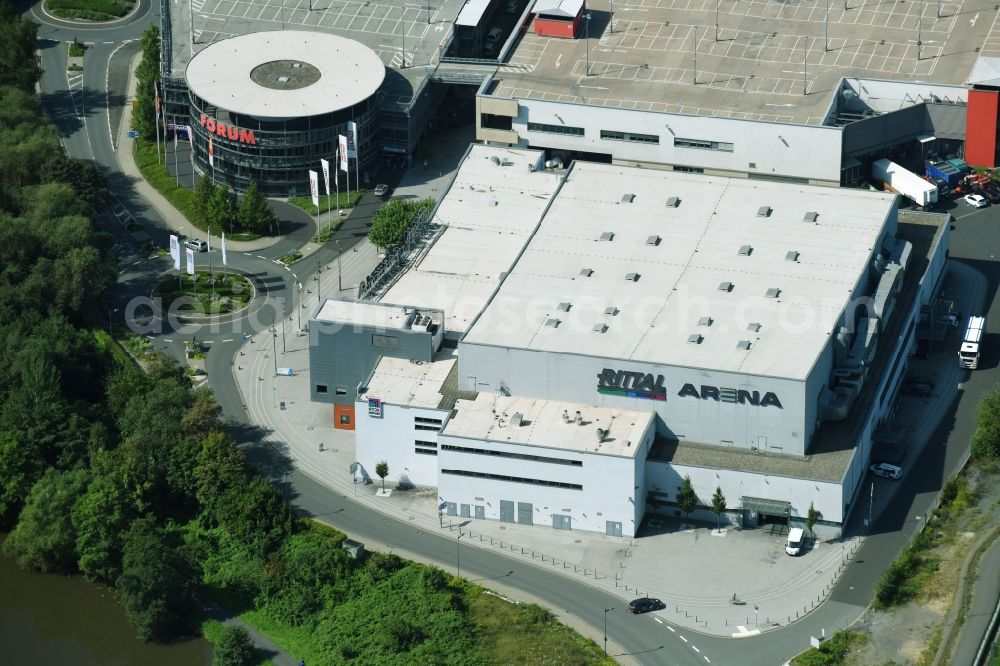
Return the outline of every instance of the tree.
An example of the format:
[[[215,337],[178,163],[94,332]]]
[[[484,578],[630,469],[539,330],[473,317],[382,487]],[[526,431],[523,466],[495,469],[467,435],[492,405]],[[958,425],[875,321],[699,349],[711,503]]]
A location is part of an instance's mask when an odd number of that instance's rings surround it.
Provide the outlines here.
[[[73,573],[76,569],[75,535],[70,518],[71,510],[86,485],[87,475],[85,470],[59,472],[50,468],[33,486],[14,530],[4,543],[4,551],[9,555],[23,568],[41,572],[58,573]]]
[[[195,616],[191,583],[193,576],[185,560],[179,553],[176,539],[156,525],[154,518],[146,517],[134,521],[125,536],[123,544],[122,572],[116,582],[117,594],[125,609],[127,618],[141,639],[162,641],[177,637],[187,628],[187,618]]]
[[[142,57],[136,72],[137,85],[136,90],[137,99],[132,111],[131,122],[132,129],[138,132],[143,139],[152,140],[157,136],[154,86],[160,86],[160,35],[158,27],[154,24],[150,24],[143,33],[142,40]],[[161,89],[161,103],[163,93]]]
[[[721,487],[717,487],[712,499],[712,511],[717,515],[717,520],[718,530],[721,531],[721,513],[726,511],[727,506],[725,497],[721,490]]]
[[[250,666],[256,662],[256,651],[252,640],[248,632],[241,626],[225,626],[217,642],[213,647],[213,666]]]
[[[205,220],[207,225],[221,229],[228,222],[230,234],[233,230],[233,226],[237,216],[237,201],[235,193],[225,184],[215,186],[208,207],[208,214]]]
[[[256,182],[251,180],[245,193],[239,203],[237,218],[240,227],[249,230],[259,233],[264,233],[272,228],[276,221],[276,216],[268,205],[267,200],[260,191]]]
[[[71,518],[76,537],[76,547],[79,569],[89,580],[113,583],[121,573],[121,560],[122,540],[134,516],[124,484],[113,472],[118,459],[113,453],[101,452],[95,456],[93,477],[85,492],[78,498],[72,509]]]
[[[685,514],[689,515],[696,507],[698,499],[689,476],[685,476],[677,497],[677,505]]]
[[[0,7],[0,43],[3,49],[2,63],[0,63],[0,86],[13,86],[25,91],[33,93],[35,82],[40,78],[41,72],[36,55],[37,30],[38,25],[15,12],[7,2],[1,2]]]
[[[375,213],[368,237],[371,242],[378,247],[390,248],[399,244],[405,239],[407,228],[420,212],[434,205],[433,199],[426,199],[414,202],[403,199],[391,199]]]
[[[1000,458],[1000,389],[995,388],[984,393],[977,408],[977,427],[973,435],[971,445],[971,452],[973,457],[978,460],[995,460]]]
[[[280,492],[274,485],[256,476],[255,478],[233,485],[226,490],[218,503],[219,523],[230,535],[246,544],[255,554],[264,555],[271,552],[283,542],[292,531],[293,519],[291,512]]]
[[[815,508],[813,502],[811,502],[807,513],[807,530],[811,535],[813,528],[818,520],[820,515],[818,511]]]
[[[194,190],[194,203],[195,211],[201,221],[208,225],[210,221],[211,209],[211,203],[215,194],[216,186],[210,177],[203,175],[198,181]]]
[[[384,493],[385,487],[384,483],[385,478],[389,473],[389,466],[386,460],[382,460],[376,464],[375,470],[377,476],[379,476],[382,481],[382,489]]]
[[[242,485],[246,482],[247,470],[245,456],[228,433],[213,432],[203,440],[194,471],[196,492],[196,497],[202,510],[202,517],[204,524],[212,526],[217,525],[220,519],[220,503],[224,495],[229,488]]]

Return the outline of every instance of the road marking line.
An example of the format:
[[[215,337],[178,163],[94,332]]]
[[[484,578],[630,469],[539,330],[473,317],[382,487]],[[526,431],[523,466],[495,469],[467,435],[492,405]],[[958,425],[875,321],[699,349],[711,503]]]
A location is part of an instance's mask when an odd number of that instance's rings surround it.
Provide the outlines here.
[[[254,256],[251,253],[247,252],[243,252],[240,254],[243,254],[245,256]]]
[[[686,643],[688,642],[686,638],[682,635],[679,635],[679,637],[682,641]]]
[[[227,343],[233,341],[233,339],[226,339],[221,342]]]
[[[291,270],[289,266],[285,265],[284,264],[284,268],[289,272],[291,272]]]
[[[174,341],[171,339],[164,339],[165,342],[169,342],[171,343]]]
[[[711,663],[708,657],[703,655],[703,657],[707,663]]]
[[[658,617],[653,617],[654,621],[659,622],[657,623],[663,624],[663,620]]]
[[[667,628],[673,633],[675,633],[675,629],[672,627],[668,625]]]
[[[692,645],[691,647],[695,652],[700,653],[700,651],[696,646]]]
[[[296,279],[297,281],[298,277],[295,273],[294,273],[292,273],[292,277]]]
[[[257,258],[266,259],[266,257],[261,255],[255,255]]]

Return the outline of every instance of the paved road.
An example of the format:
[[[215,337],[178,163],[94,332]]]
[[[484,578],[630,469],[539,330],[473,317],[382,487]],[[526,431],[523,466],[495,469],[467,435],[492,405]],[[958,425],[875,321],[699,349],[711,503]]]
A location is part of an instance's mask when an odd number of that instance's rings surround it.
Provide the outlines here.
[[[963,459],[972,428],[974,401],[960,397],[902,483],[896,500],[876,521],[872,535],[825,605],[790,628],[770,631],[757,638],[737,640],[703,636],[657,622],[650,616],[627,616],[619,599],[562,576],[476,548],[462,549],[462,567],[466,576],[521,592],[597,627],[603,627],[604,607],[618,608],[607,615],[609,635],[638,662],[649,664],[700,664],[704,663],[779,664],[808,645],[808,636],[843,628],[857,618],[869,602],[873,585],[882,570],[921,523],[945,477],[954,471]],[[166,226],[142,201],[130,195],[130,188],[117,170],[111,138],[107,102],[122,102],[128,62],[138,47],[137,41],[118,48],[122,41],[138,38],[146,24],[157,17],[153,6],[126,26],[90,29],[79,38],[92,43],[81,82],[67,81],[65,43],[84,31],[44,26],[39,32],[42,60],[44,101],[58,127],[70,156],[92,158],[104,169],[114,192],[124,200],[135,216],[157,234],[166,235]],[[457,554],[455,540],[417,530],[401,522],[370,513],[346,498],[287,468],[278,446],[263,443],[266,437],[248,423],[229,367],[241,344],[239,331],[259,330],[272,322],[263,311],[256,321],[241,320],[231,337],[221,337],[206,360],[211,384],[225,412],[232,421],[241,441],[251,442],[250,455],[272,479],[284,479],[289,495],[300,509],[361,538],[391,546],[449,568]],[[994,302],[999,269],[991,253],[1000,249],[1000,215],[990,208],[972,213],[961,209],[951,254],[986,274],[990,282],[989,301]],[[231,254],[233,266],[254,274],[265,284],[267,301],[292,293],[294,278],[269,260],[285,246],[254,256]],[[998,353],[995,333],[990,333],[982,369],[971,376],[961,392],[976,395],[996,382]],[[124,272],[119,300],[143,292],[147,281],[163,268],[151,261],[147,267],[140,261]],[[343,241],[360,236],[362,228],[345,224]],[[298,277],[307,278],[310,272],[307,260]],[[119,229],[116,237],[127,245],[128,239]],[[172,351],[177,354],[179,342],[172,337]],[[291,301],[286,298],[281,310],[287,312]],[[168,330],[160,338],[175,334]]]
[[[951,663],[956,664],[973,664],[981,643],[987,631],[1000,595],[1000,540],[996,540],[983,554],[978,568],[971,601],[964,625],[955,648]]]

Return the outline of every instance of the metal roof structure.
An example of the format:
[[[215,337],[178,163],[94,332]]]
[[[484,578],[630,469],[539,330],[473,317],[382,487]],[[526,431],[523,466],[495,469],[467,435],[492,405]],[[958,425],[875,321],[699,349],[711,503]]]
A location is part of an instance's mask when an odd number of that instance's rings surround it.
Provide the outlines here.
[[[213,105],[237,113],[262,118],[298,118],[330,113],[361,103],[376,93],[385,78],[385,65],[373,50],[357,41],[325,33],[295,30],[257,32],[221,40],[199,51],[187,65],[186,78],[191,91]],[[297,88],[287,73],[297,70],[309,70],[312,74]],[[268,67],[281,69],[284,73],[266,74]]]
[[[579,13],[584,4],[584,0],[537,0],[532,10],[536,15],[551,16],[566,18],[575,18]]]
[[[485,309],[463,338],[463,343],[556,352],[804,380],[822,352],[884,235],[895,232],[895,194],[720,177],[576,161],[535,233]],[[769,217],[758,217],[758,209],[765,204],[772,208]],[[614,230],[613,241],[598,241],[601,233]],[[624,190],[636,194],[631,203],[621,203]],[[663,238],[656,246],[645,242],[652,233]],[[679,198],[677,208],[665,205],[671,195]],[[701,337],[697,345],[687,342],[696,330]],[[544,325],[553,316],[561,320],[557,327]],[[753,246],[751,254],[739,254],[743,245]],[[798,253],[796,261],[785,260],[791,250]],[[712,325],[698,327],[708,317]]]

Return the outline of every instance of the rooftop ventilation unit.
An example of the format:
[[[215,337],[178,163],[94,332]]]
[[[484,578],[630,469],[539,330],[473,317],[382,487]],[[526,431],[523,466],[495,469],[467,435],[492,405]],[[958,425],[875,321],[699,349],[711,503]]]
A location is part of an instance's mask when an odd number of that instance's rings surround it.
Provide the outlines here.
[[[711,326],[714,320],[709,316],[703,316],[698,321],[698,326]]]
[[[658,246],[661,240],[661,237],[657,235],[652,235],[646,238],[646,245]]]
[[[765,205],[758,208],[756,215],[758,217],[769,217],[772,211],[772,207]]]
[[[688,336],[687,341],[688,343],[697,344],[701,344],[703,337],[699,334],[695,333]]]
[[[556,306],[559,311],[567,312],[571,309],[571,304],[568,302],[561,302]]]
[[[603,323],[598,323],[593,326],[592,331],[599,333],[605,333],[608,328],[607,324]]]
[[[604,241],[609,241],[613,240],[614,236],[614,232],[605,232],[600,235],[599,240]]]
[[[625,277],[626,280],[633,282],[637,282],[640,278],[640,274],[638,273],[633,272],[631,273],[627,273]]]
[[[520,427],[522,424],[523,417],[521,412],[515,412],[511,415],[510,422],[511,427]]]
[[[671,196],[666,201],[666,206],[672,208],[676,208],[679,206],[680,200],[677,196]]]
[[[593,270],[589,268],[585,268],[580,271],[579,275],[585,277],[589,277],[593,274]]]
[[[747,329],[748,331],[755,332],[759,332],[761,328],[761,324],[756,322],[751,322],[753,323],[748,324]]]
[[[501,161],[500,165],[503,166],[510,166],[514,165],[514,161],[508,158],[503,158]]]
[[[749,256],[752,252],[752,247],[749,245],[744,245],[739,248],[738,253],[741,256]]]
[[[495,165],[500,165],[501,161],[499,157],[494,155],[489,158]]]
[[[818,216],[817,212],[810,211],[805,214],[802,221],[813,223],[817,221]]]
[[[559,326],[561,320],[554,318],[550,318],[545,321],[544,324],[546,327],[550,327],[555,328]]]
[[[769,288],[766,292],[766,298],[777,298],[781,291],[779,288]]]
[[[636,195],[632,193],[627,193],[622,196],[621,203],[632,203],[634,200]]]
[[[618,311],[616,307],[614,306],[609,306],[604,309],[604,314],[612,316],[616,315]]]
[[[747,340],[742,340],[737,343],[737,349],[742,350],[749,350],[751,346],[751,342]]]
[[[733,283],[729,282],[723,282],[718,285],[718,290],[727,292],[731,292],[733,288]]]
[[[788,251],[785,256],[786,261],[797,261],[799,257],[799,251]]]

